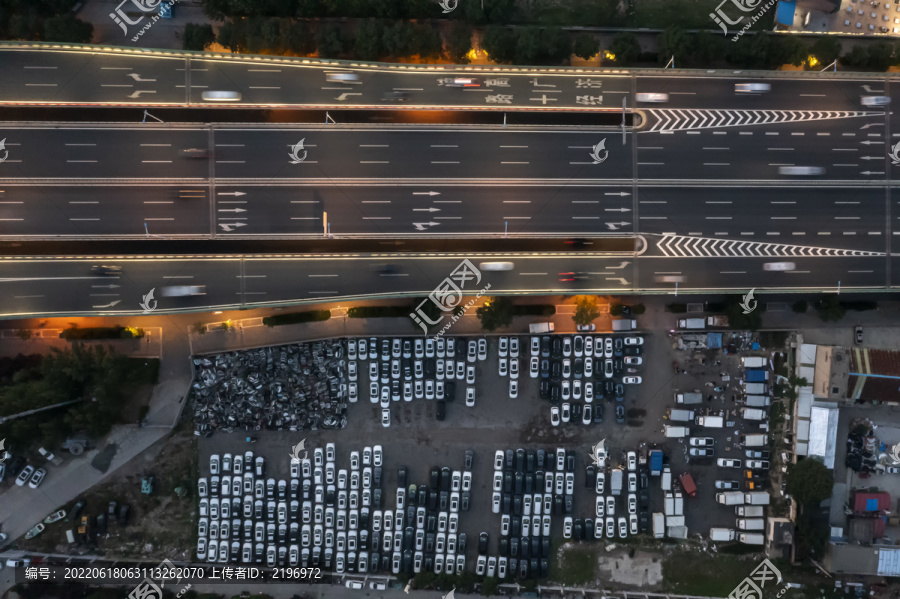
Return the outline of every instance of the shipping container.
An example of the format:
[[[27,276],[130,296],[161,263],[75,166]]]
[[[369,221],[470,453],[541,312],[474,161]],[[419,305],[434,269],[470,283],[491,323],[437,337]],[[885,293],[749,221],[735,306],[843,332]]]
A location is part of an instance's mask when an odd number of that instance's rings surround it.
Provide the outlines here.
[[[763,545],[765,541],[763,534],[757,533],[743,533],[738,535],[738,540],[743,543],[747,544],[756,545]]]
[[[665,535],[665,517],[663,513],[659,512],[655,512],[653,515],[653,528],[654,538],[663,538]]]
[[[764,507],[760,505],[751,505],[749,506],[745,505],[735,507],[735,512],[737,516],[747,518],[764,517]]]
[[[701,416],[696,419],[696,424],[703,427],[710,428],[724,428],[724,418],[721,416]]]
[[[752,434],[741,434],[741,444],[745,447],[765,447],[768,443],[768,437],[766,434],[758,433]]]
[[[761,369],[746,369],[743,379],[747,382],[765,382],[769,380],[769,371]]]
[[[741,415],[743,419],[749,420],[762,421],[768,418],[766,411],[767,410],[755,408],[741,408]]]
[[[691,410],[672,409],[669,414],[669,418],[671,421],[682,422],[692,422],[695,417],[695,412]]]
[[[744,493],[736,491],[732,492],[716,493],[716,502],[723,505],[741,505],[745,503]]]
[[[637,327],[636,320],[632,319],[618,319],[612,321],[612,325],[613,331],[619,332],[622,331],[628,331],[635,330]]]
[[[667,466],[665,466],[662,471],[661,480],[661,487],[663,491],[670,491],[672,487],[671,472],[670,468]]]
[[[738,518],[736,521],[736,527],[741,530],[756,531],[764,530],[765,526],[765,521],[763,518],[751,519]]]
[[[764,395],[768,393],[768,389],[766,383],[745,383],[744,388],[744,393],[748,395]]]
[[[665,436],[668,438],[681,438],[690,436],[690,428],[682,426],[677,426],[665,425]]]
[[[703,395],[700,393],[692,392],[690,393],[679,393],[675,394],[675,399],[676,403],[685,405],[692,404],[699,404],[703,402]]]
[[[771,499],[769,493],[765,492],[750,492],[744,494],[744,503],[751,505],[769,505]]]
[[[686,319],[680,319],[676,322],[679,329],[704,329],[706,326],[706,321],[702,318],[690,318]]]
[[[771,404],[771,397],[767,395],[750,395],[746,397],[744,404],[748,407],[759,408],[769,407]]]
[[[743,368],[767,368],[769,364],[768,359],[764,357],[746,357],[742,358]]]
[[[734,541],[736,534],[733,529],[721,528],[711,528],[710,530],[709,537],[711,541],[723,542],[726,541]]]

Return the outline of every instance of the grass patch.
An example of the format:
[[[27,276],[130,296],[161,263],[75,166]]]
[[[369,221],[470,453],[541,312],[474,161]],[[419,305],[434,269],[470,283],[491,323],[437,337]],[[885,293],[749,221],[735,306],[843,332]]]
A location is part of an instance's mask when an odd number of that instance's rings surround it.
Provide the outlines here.
[[[581,544],[567,544],[561,549],[556,560],[551,560],[549,579],[567,586],[577,586],[591,584],[595,580],[596,568],[600,549],[597,545]]]
[[[319,310],[313,311],[298,312],[268,316],[263,318],[263,324],[269,327],[302,323],[324,321],[330,319],[331,315],[330,310]]]
[[[698,554],[693,552],[673,553],[663,564],[663,578],[666,592],[711,597],[725,597],[752,571],[756,564],[755,559],[721,554]]]

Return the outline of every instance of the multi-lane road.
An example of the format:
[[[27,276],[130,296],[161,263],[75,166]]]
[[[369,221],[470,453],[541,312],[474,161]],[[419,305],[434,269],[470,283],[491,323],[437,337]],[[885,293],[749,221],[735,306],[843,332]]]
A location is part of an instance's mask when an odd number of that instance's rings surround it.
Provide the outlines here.
[[[411,93],[411,106],[521,108],[636,108],[636,128],[447,125],[427,122],[405,125],[322,124],[7,124],[0,129],[6,152],[0,164],[0,236],[7,239],[84,238],[208,238],[331,237],[383,238],[435,236],[462,237],[459,255],[358,256],[125,262],[121,283],[90,276],[89,263],[45,260],[5,262],[0,314],[134,311],[141,295],[179,275],[181,265],[190,265],[189,281],[206,286],[206,295],[168,303],[171,309],[309,301],[330,297],[426,295],[460,259],[499,259],[465,255],[467,237],[636,235],[635,252],[626,255],[566,254],[514,255],[515,271],[493,275],[492,290],[514,293],[675,291],[760,288],[797,289],[886,289],[899,281],[891,255],[900,210],[894,208],[892,148],[900,136],[892,131],[890,110],[861,106],[860,95],[890,95],[887,79],[773,78],[771,94],[735,95],[734,84],[749,79],[738,76],[645,76],[628,73],[537,73],[376,69],[237,60],[5,51],[6,69],[21,74],[0,92],[0,104],[197,105],[205,89],[239,90],[243,106],[385,106],[384,93],[396,90]],[[481,88],[446,88],[447,78],[464,72],[481,78]],[[781,173],[784,166],[820,167],[823,175],[799,178]],[[325,72],[356,71],[358,82],[328,83]],[[666,104],[635,103],[641,92],[669,94]],[[794,262],[791,273],[763,270],[770,262]],[[381,276],[378,264],[400,266],[399,276]],[[578,272],[577,281],[562,281],[564,272]]]

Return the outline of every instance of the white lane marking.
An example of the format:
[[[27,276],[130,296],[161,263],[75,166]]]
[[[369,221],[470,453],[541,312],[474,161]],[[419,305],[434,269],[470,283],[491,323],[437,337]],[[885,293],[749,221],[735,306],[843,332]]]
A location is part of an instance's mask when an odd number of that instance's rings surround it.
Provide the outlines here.
[[[732,220],[733,217],[729,216],[708,216],[704,218],[707,220]]]
[[[753,134],[753,132],[739,132],[739,135],[750,136],[754,135]]]
[[[389,217],[362,217],[363,220],[389,220],[392,218],[388,216]]]
[[[704,147],[701,149],[706,150],[730,150],[730,148],[726,147]]]
[[[101,219],[97,218],[71,218],[68,220],[73,221],[98,221]]]
[[[837,216],[833,218],[836,220],[858,220],[861,218],[858,216]]]
[[[525,146],[513,145],[501,145],[500,148],[515,149],[526,149],[530,146],[524,145]]]
[[[505,216],[502,218],[513,220],[513,219],[524,220],[529,220],[532,218],[529,216]],[[439,218],[441,217],[436,217]]]
[[[249,86],[249,89],[268,90],[279,90],[282,88],[279,86]]]
[[[141,162],[145,164],[152,164],[167,163],[171,163],[174,161],[168,160],[142,160]]]
[[[729,205],[733,203],[732,201],[705,201],[706,204],[729,204]]]
[[[67,160],[68,163],[96,163],[99,161],[95,160]]]
[[[766,148],[770,151],[793,151],[796,149],[792,148]]]
[[[827,132],[819,132],[818,131],[817,136],[830,136],[831,134]]]
[[[460,162],[458,161],[431,161],[432,164],[460,164]]]
[[[94,147],[98,144],[90,143],[66,143],[65,146],[70,147],[76,147],[81,146]]]
[[[747,271],[720,271],[720,274],[746,274]]]
[[[570,218],[574,219],[572,220],[599,220],[601,216],[574,216]]]
[[[867,274],[872,273],[875,271],[869,270],[849,270],[848,273],[858,273]]]
[[[520,276],[545,276],[549,273],[526,273],[522,272],[524,273],[519,273]]]
[[[159,143],[161,144],[140,144],[141,147],[170,147],[173,145],[171,144],[165,144]]]
[[[532,202],[529,200],[506,200],[508,201],[503,201],[504,204],[529,204]]]
[[[433,144],[429,147],[436,148],[457,148],[460,146],[456,145],[439,145]]]
[[[855,152],[860,150],[857,148],[833,148],[832,151],[848,151]]]
[[[527,165],[531,163],[529,162],[513,162],[501,161],[501,164],[506,165]]]
[[[58,67],[56,66],[32,66],[24,65],[23,68],[26,69],[58,69]]]
[[[664,148],[665,147],[658,146],[656,147],[640,147],[637,149],[642,150],[663,150]]]
[[[391,162],[387,161],[360,161],[360,164],[388,164]]]
[[[778,216],[771,216],[770,219],[773,220],[795,220],[798,218],[794,216],[786,216],[782,217]]]
[[[386,148],[391,147],[387,144],[360,144],[359,147],[362,148]]]
[[[340,275],[336,274],[310,274],[307,276],[313,278],[330,277],[337,277]]]
[[[826,94],[799,94],[800,97],[826,97]]]
[[[368,201],[364,200],[360,202],[363,204],[389,204],[392,202],[389,200],[382,200],[376,201],[370,200]]]
[[[774,201],[770,201],[770,204],[779,205],[785,204],[786,205],[793,205],[797,203],[796,201],[778,201],[772,200]]]
[[[660,162],[638,162],[638,165],[645,166],[650,166],[663,165],[666,163]]]
[[[97,201],[71,201],[68,203],[73,204],[98,204],[101,202]]]
[[[730,163],[703,163],[705,167],[706,166],[730,166]]]

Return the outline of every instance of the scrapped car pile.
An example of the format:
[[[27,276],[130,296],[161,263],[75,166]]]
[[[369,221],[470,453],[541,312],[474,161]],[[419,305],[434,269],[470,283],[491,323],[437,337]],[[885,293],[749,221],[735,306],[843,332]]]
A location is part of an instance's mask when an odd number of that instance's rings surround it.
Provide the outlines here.
[[[874,433],[873,427],[868,419],[854,419],[850,424],[850,433],[847,439],[847,449],[846,466],[864,477],[874,473],[879,470],[878,465],[877,453],[880,448],[880,444]]]
[[[311,430],[341,428],[346,425],[347,387],[343,345],[338,339],[227,353],[193,359],[197,373],[193,386],[195,434],[209,436],[213,431],[232,432],[237,429],[252,430]]]

